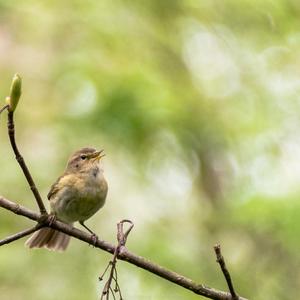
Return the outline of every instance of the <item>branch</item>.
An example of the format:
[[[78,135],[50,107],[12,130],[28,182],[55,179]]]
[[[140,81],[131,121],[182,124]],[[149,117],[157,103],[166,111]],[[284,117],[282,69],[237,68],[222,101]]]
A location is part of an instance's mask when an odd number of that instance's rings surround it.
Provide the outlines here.
[[[42,224],[37,224],[35,226],[10,236],[4,239],[0,240],[0,246],[5,245],[3,244],[8,244],[19,239],[29,235],[38,230],[42,227],[43,227]]]
[[[239,298],[234,289],[231,278],[230,274],[226,266],[224,258],[221,253],[221,248],[220,244],[218,244],[214,246],[215,254],[216,252],[217,261],[220,265],[222,271],[226,281],[232,297],[232,300],[238,300]]]
[[[14,116],[14,112],[9,110],[8,115],[8,120],[7,124],[8,130],[9,139],[17,160],[23,172],[35,198],[39,208],[41,214],[46,214],[47,212],[44,205],[41,197],[37,189],[29,170],[23,158],[20,153],[16,144],[15,137]]]
[[[198,284],[193,281],[192,280],[174,272],[166,269],[142,257],[130,252],[122,245],[119,252],[118,259],[123,260],[159,276],[163,278],[195,293],[211,299],[220,300],[232,300],[231,294],[226,292],[217,290],[206,286],[202,284]],[[99,239],[95,242],[92,236],[82,231],[62,222],[55,220],[50,220],[37,213],[30,210],[22,206],[0,196],[0,206],[15,213],[36,221],[40,224],[56,229],[85,242],[112,254],[116,252],[116,247],[105,241]],[[236,300],[247,300],[247,299],[237,296]]]
[[[123,300],[122,295],[120,287],[118,281],[117,270],[116,266],[117,264],[117,260],[120,250],[122,246],[125,246],[127,239],[128,236],[134,225],[132,221],[125,219],[124,219],[117,224],[117,236],[118,244],[114,251],[113,258],[110,262],[109,260],[108,266],[106,267],[104,272],[99,278],[100,282],[103,278],[109,267],[111,267],[109,277],[104,287],[100,300],[104,299],[105,295],[107,300],[109,299],[109,297],[110,291],[113,296],[115,300],[115,296],[114,292],[119,293],[120,298],[118,299]],[[123,228],[124,224],[124,223],[129,223],[130,225],[124,234]],[[114,280],[115,286],[113,290],[111,287],[111,285]]]

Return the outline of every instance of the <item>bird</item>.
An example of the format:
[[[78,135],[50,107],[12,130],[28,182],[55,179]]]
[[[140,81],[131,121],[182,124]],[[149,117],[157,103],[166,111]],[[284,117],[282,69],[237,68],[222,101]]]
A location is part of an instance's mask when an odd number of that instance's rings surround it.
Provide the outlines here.
[[[51,187],[47,197],[50,203],[50,215],[58,220],[71,225],[77,221],[83,226],[95,237],[97,236],[83,223],[96,213],[105,203],[108,190],[108,185],[103,173],[104,172],[99,163],[101,159],[105,155],[102,150],[98,151],[94,148],[88,147],[84,147],[72,154],[69,159],[64,172],[55,182]],[[24,244],[30,248],[44,248],[55,251],[64,251],[67,247],[70,240],[70,236],[64,233],[49,227],[44,227],[35,232]]]

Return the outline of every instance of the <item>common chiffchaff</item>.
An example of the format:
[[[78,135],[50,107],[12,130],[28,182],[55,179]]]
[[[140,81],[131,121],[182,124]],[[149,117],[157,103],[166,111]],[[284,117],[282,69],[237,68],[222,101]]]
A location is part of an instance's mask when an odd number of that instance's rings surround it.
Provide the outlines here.
[[[50,202],[50,212],[59,220],[72,225],[74,222],[78,221],[92,233],[84,224],[84,221],[91,217],[104,205],[108,189],[108,186],[103,174],[103,170],[99,167],[99,162],[103,155],[103,150],[97,151],[93,148],[82,148],[74,153],[69,159],[67,166],[64,172],[52,186],[47,196]],[[69,244],[70,236],[51,228],[47,227],[41,229],[36,232],[26,241],[25,245],[31,248],[46,248],[50,250],[64,251]]]

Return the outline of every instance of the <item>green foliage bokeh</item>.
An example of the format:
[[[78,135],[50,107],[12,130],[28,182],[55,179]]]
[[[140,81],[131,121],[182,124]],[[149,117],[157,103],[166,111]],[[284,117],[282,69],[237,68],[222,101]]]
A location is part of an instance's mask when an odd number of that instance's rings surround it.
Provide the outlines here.
[[[12,75],[17,72],[23,77],[22,95],[16,111],[16,125],[18,145],[44,198],[55,179],[62,173],[69,154],[78,148],[88,145],[105,149],[104,169],[109,182],[109,192],[106,206],[87,223],[104,239],[115,243],[116,223],[123,218],[130,218],[136,225],[128,240],[129,249],[200,283],[223,290],[228,289],[215,261],[212,245],[220,242],[238,293],[250,299],[297,299],[300,282],[300,262],[298,233],[300,229],[299,207],[300,157],[299,119],[300,97],[300,5],[297,0],[259,1],[191,1],[117,1],[6,1],[0,0],[0,65],[1,71],[0,100],[8,96]],[[74,239],[64,254],[24,249],[22,240],[0,248],[0,299],[97,299],[102,286],[97,279],[110,257]],[[199,299],[195,295],[125,263],[119,263],[120,283],[125,299]],[[37,209],[24,177],[15,160],[7,138],[4,113],[0,120],[0,194],[32,209]],[[0,236],[4,237],[30,226],[32,222],[0,209]]]

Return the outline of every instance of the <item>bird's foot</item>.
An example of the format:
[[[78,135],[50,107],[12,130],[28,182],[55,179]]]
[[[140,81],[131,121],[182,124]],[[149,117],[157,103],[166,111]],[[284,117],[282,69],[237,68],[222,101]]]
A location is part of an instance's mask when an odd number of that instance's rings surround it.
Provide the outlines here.
[[[90,245],[94,247],[96,246],[98,240],[98,236],[94,233],[92,233],[91,236],[91,241]]]
[[[50,226],[51,227],[54,221],[56,221],[57,218],[56,217],[54,214],[45,214],[41,215],[38,222],[43,225],[48,226]]]
[[[53,222],[56,221],[57,217],[53,214],[50,214],[48,217],[49,226],[52,226]]]

